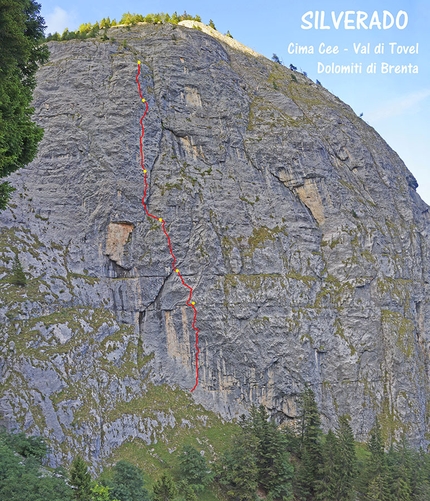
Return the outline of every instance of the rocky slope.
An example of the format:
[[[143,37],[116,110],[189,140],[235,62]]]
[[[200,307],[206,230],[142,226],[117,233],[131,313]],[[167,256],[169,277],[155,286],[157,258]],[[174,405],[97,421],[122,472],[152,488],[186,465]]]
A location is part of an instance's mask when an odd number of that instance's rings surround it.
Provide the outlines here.
[[[134,438],[150,445],[166,438],[179,425],[198,430],[217,414],[228,420],[255,403],[263,403],[280,422],[296,417],[297,395],[308,382],[315,390],[325,426],[334,425],[338,414],[349,413],[358,439],[364,439],[378,414],[388,434],[396,436],[405,429],[416,445],[426,445],[429,414],[429,210],[416,193],[416,181],[394,151],[343,102],[304,76],[272,62],[225,37],[184,26],[142,25],[131,28],[111,28],[108,41],[50,42],[51,61],[40,69],[35,97],[36,119],[46,130],[36,161],[10,178],[17,189],[12,207],[0,214],[1,420],[5,425],[47,435],[60,449],[52,463],[68,460],[77,448],[98,465]],[[194,289],[200,333],[200,383],[195,393],[188,393],[194,382],[192,312],[185,304],[188,294],[171,268],[171,260],[161,226],[144,215],[141,203],[143,181],[139,161],[139,120],[143,111],[135,81],[138,60],[142,61],[141,85],[150,109],[145,121],[144,153],[150,181],[149,210],[165,219],[182,275]],[[12,285],[14,257],[20,260],[27,277],[26,287]]]

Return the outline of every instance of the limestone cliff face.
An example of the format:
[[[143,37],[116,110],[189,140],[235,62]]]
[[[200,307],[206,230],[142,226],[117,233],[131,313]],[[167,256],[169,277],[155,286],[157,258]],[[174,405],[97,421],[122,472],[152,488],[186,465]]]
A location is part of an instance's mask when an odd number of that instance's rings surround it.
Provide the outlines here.
[[[12,207],[0,215],[1,342],[0,375],[1,379],[0,418],[6,425],[44,434],[61,447],[55,460],[66,460],[77,447],[96,462],[108,457],[118,446],[135,437],[150,443],[175,423],[174,409],[158,412],[144,396],[162,383],[187,391],[194,385],[192,312],[185,304],[187,293],[172,270],[166,239],[157,222],[145,217],[141,203],[143,178],[139,162],[139,120],[143,111],[135,81],[138,58],[142,63],[141,85],[150,109],[145,121],[144,151],[150,186],[147,202],[151,212],[165,219],[182,275],[194,289],[200,333],[200,383],[192,399],[228,419],[261,402],[280,421],[296,416],[296,395],[309,383],[315,391],[326,427],[335,423],[337,414],[350,413],[357,437],[364,440],[377,414],[393,435],[405,429],[416,444],[426,445],[429,401],[429,210],[416,193],[416,181],[394,151],[343,102],[310,80],[226,40],[185,26],[146,25],[110,30],[108,41],[51,42],[51,61],[39,70],[35,98],[36,118],[46,131],[36,161],[10,178],[17,189]],[[10,283],[15,255],[28,275],[26,288]]]

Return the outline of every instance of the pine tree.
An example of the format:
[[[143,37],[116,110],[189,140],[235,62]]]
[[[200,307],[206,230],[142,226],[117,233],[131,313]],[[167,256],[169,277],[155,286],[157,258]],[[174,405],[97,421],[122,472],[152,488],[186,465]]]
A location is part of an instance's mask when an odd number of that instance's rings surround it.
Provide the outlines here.
[[[218,465],[218,476],[220,484],[225,486],[228,499],[243,501],[254,501],[258,483],[257,451],[258,441],[255,436],[251,427],[243,415],[241,421],[241,430],[233,437],[231,449],[223,455]]]
[[[411,478],[411,490],[412,488],[411,496],[414,501],[426,501],[430,499],[430,454],[426,453],[421,449],[413,453],[412,464],[412,470],[413,474]]]
[[[12,268],[12,272],[10,280],[12,284],[23,287],[26,286],[27,280],[26,281],[26,276],[22,268],[22,266],[18,256],[15,256]]]
[[[317,489],[317,499],[327,501],[348,501],[354,498],[354,483],[356,476],[357,459],[356,458],[354,437],[349,422],[349,417],[340,415],[338,428],[334,434],[330,429],[325,438],[325,441],[322,447],[322,464],[320,470],[320,479]]]
[[[40,44],[43,40],[44,20],[40,15],[40,5],[33,0],[0,0],[0,37],[1,41],[0,60],[0,178],[5,177],[30,162],[36,154],[37,146],[43,135],[42,129],[30,120],[34,110],[31,106],[32,96],[35,85],[35,75],[38,64],[46,61],[48,57],[47,47]],[[5,208],[13,190],[8,182],[0,183],[0,211]]]
[[[390,490],[388,469],[387,466],[381,429],[378,419],[376,419],[375,424],[370,433],[370,437],[367,445],[370,455],[365,473],[367,485],[366,500],[371,501],[390,501]]]
[[[74,498],[78,501],[91,501],[91,476],[88,470],[88,467],[84,460],[78,455],[73,461],[71,465],[70,472],[70,484],[74,490]]]
[[[320,470],[322,462],[322,449],[321,440],[322,436],[321,423],[314,393],[310,388],[306,388],[301,397],[301,425],[299,430],[300,442],[299,457],[300,461],[297,470],[295,481],[295,490],[298,497],[305,501],[311,500],[315,497],[320,479]]]
[[[418,497],[417,480],[421,485],[424,478],[420,473],[421,467],[419,462],[415,460],[418,455],[409,447],[405,436],[404,435],[399,443],[391,447],[387,455],[387,465],[389,472],[391,489],[391,493],[394,499],[402,501],[409,501]]]
[[[148,493],[144,487],[143,473],[140,469],[127,461],[121,460],[113,467],[113,477],[109,486],[111,490],[111,497],[120,501],[148,501],[149,497]]]
[[[177,495],[178,491],[172,478],[168,475],[165,472],[158,481],[154,484],[153,489],[153,501],[173,501]]]
[[[204,490],[204,487],[211,481],[212,477],[205,458],[192,446],[184,446],[180,455],[179,462],[179,468],[181,476],[196,492]]]
[[[209,25],[212,29],[216,30],[215,24],[214,23],[212,19],[209,20]]]
[[[354,494],[354,486],[357,470],[357,458],[355,448],[354,434],[350,425],[350,420],[349,416],[343,415],[339,417],[339,422],[336,434],[338,445],[337,472],[338,470],[337,500],[347,501],[353,498]]]
[[[322,447],[322,463],[319,472],[319,481],[316,487],[316,499],[323,501],[337,501],[341,498],[337,497],[339,481],[339,442],[335,434],[330,429],[325,437],[325,441]]]
[[[258,411],[254,406],[251,410],[251,425],[254,436],[257,438],[257,455],[258,483],[267,493],[272,495],[276,499],[288,499],[292,492],[292,487],[293,467],[290,462],[290,457],[287,448],[287,440],[286,435],[279,431],[274,422],[270,421],[269,416],[264,406],[260,405]]]
[[[178,489],[182,496],[184,501],[198,501],[198,498],[192,487],[184,480],[182,480],[178,482]]]

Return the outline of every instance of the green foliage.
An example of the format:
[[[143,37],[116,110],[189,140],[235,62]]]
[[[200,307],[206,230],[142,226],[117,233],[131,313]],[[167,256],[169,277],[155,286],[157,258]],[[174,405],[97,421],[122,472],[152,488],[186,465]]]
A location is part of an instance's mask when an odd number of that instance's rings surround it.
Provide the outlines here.
[[[46,62],[49,54],[46,46],[40,44],[43,40],[44,21],[40,14],[40,5],[33,0],[1,0],[0,11],[0,36],[1,40],[0,63],[0,179],[5,177],[32,161],[36,153],[37,146],[43,135],[42,129],[30,120],[34,111],[31,105],[33,91],[36,83],[35,74],[39,63]],[[6,207],[13,188],[6,182],[0,184],[0,211]]]
[[[181,478],[189,484],[195,492],[199,492],[203,491],[206,485],[212,480],[212,476],[205,459],[194,447],[186,445],[182,449],[179,460],[179,467]]]
[[[97,483],[96,483],[92,485],[90,492],[90,497],[91,501],[112,501],[111,497],[110,496],[110,489],[106,486],[101,485]]]
[[[84,460],[78,455],[73,461],[71,465],[70,472],[70,484],[74,490],[74,499],[77,501],[91,501],[92,489],[91,476],[88,470],[88,467]]]
[[[231,449],[224,453],[218,465],[218,470],[217,474],[219,482],[225,489],[226,496],[229,500],[252,501],[255,499],[255,493],[258,486],[258,473],[257,456],[258,442],[248,421],[247,421],[243,415],[241,423],[241,431],[234,436]]]
[[[24,433],[9,433],[4,430],[0,431],[0,442],[5,444],[15,452],[25,458],[33,458],[40,462],[48,454],[48,448],[42,437],[34,436],[27,437]]]
[[[320,476],[316,491],[318,500],[329,501],[348,501],[353,499],[354,493],[354,481],[356,473],[356,458],[354,438],[347,415],[339,417],[339,424],[335,435],[330,429],[325,438],[325,441],[322,447],[322,461],[319,472]]]
[[[144,487],[144,483],[143,474],[141,470],[127,461],[122,460],[117,463],[113,469],[113,478],[109,486],[111,490],[111,496],[120,501],[148,501],[149,499],[148,493]]]
[[[216,30],[216,27],[212,19],[209,20],[209,25],[212,29]]]
[[[196,494],[191,485],[188,484],[186,480],[182,480],[178,482],[178,489],[181,495],[182,495],[183,501],[198,501],[198,498]]]
[[[154,484],[153,489],[153,501],[173,501],[177,495],[178,491],[174,482],[172,478],[168,475],[165,472],[158,481]]]
[[[12,435],[2,431],[0,438],[0,499],[11,501],[72,501],[72,490],[66,483],[64,478],[59,471],[54,475],[48,470],[42,467],[41,462],[46,453],[46,447],[39,437],[27,437],[23,434]],[[21,455],[18,451],[23,452],[27,455]]]
[[[385,454],[381,428],[379,421],[376,419],[375,424],[370,433],[370,437],[367,445],[370,453],[370,456],[365,473],[365,483],[367,484],[366,495],[366,500],[373,501],[390,501],[390,492],[389,471],[387,467],[387,459]]]
[[[193,16],[186,13],[179,15],[175,12],[171,15],[164,13],[152,13],[145,15],[127,12],[123,14],[119,22],[114,19],[111,21],[109,17],[103,19],[99,22],[93,24],[89,23],[81,24],[77,31],[70,31],[66,28],[61,35],[57,33],[49,34],[46,38],[47,41],[65,41],[75,39],[84,39],[97,37],[100,33],[100,30],[104,30],[101,36],[102,41],[109,40],[107,33],[108,29],[118,25],[125,25],[128,27],[141,23],[156,24],[166,24],[164,23],[176,24],[184,20],[192,20],[201,22],[201,17],[198,15]]]
[[[339,458],[339,445],[336,437],[333,432],[329,430],[322,448],[322,458],[323,460],[320,466],[319,474],[320,478],[317,487],[317,492],[316,499],[326,501],[335,501],[338,499],[337,494],[337,487],[339,480],[339,470],[338,466]]]
[[[265,408],[261,405],[258,410],[254,407],[251,409],[250,422],[254,435],[257,439],[257,453],[258,483],[261,488],[275,499],[290,499],[292,492],[292,487],[293,467],[290,462],[290,456],[287,449],[287,439],[286,435],[279,431],[274,422],[270,420]]]
[[[12,268],[12,272],[11,276],[10,281],[13,285],[22,286],[26,286],[27,280],[21,264],[19,260],[18,256],[15,256]]]
[[[345,501],[351,500],[353,496],[354,482],[357,472],[357,458],[355,450],[355,444],[353,432],[350,423],[350,417],[343,415],[339,417],[339,424],[336,431],[338,460],[336,465],[337,471],[337,478],[338,482],[337,487],[337,499],[341,499]]]
[[[301,412],[299,435],[300,439],[299,444],[299,453],[300,463],[298,467],[295,479],[295,490],[297,495],[304,500],[310,500],[314,499],[320,479],[320,466],[322,462],[322,435],[321,423],[314,393],[309,387],[302,393]]]
[[[290,456],[288,452],[287,435],[278,430],[277,426],[270,420],[264,405],[258,408],[252,407],[249,419],[242,416],[241,431],[234,439],[231,449],[224,455],[218,467],[218,480],[226,489],[226,493],[229,499],[253,500],[258,487],[265,492],[268,498],[275,500],[287,500],[291,498],[292,490],[293,467],[290,461]]]

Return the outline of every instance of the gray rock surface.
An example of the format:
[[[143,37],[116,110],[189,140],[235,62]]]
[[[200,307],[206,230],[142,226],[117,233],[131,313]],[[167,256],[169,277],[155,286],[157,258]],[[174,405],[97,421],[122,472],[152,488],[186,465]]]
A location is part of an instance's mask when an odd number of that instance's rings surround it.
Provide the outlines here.
[[[181,273],[194,290],[200,333],[200,383],[192,399],[229,420],[256,403],[263,403],[280,422],[296,417],[297,394],[309,383],[315,391],[325,426],[335,425],[338,414],[349,413],[358,439],[365,439],[376,415],[394,438],[405,430],[416,445],[426,445],[429,414],[429,212],[415,190],[417,183],[395,152],[343,102],[304,76],[201,31],[182,26],[142,25],[131,28],[111,28],[108,41],[50,42],[51,60],[39,70],[35,97],[36,119],[46,130],[36,161],[9,178],[17,189],[12,207],[0,214],[1,421],[8,426],[46,435],[60,447],[52,463],[68,460],[76,447],[97,464],[128,440],[138,438],[149,444],[176,422],[174,415],[136,406],[150,386],[164,383],[187,392],[194,384],[194,333],[191,327],[192,311],[185,304],[188,294],[173,271],[165,237],[159,224],[145,216],[141,203],[143,180],[139,158],[139,121],[143,111],[135,81],[138,60],[142,61],[141,85],[150,110],[145,120],[144,150],[150,185],[148,210],[165,219]],[[17,255],[27,276],[27,287],[11,285],[13,257]]]

